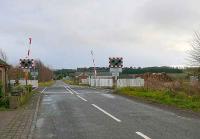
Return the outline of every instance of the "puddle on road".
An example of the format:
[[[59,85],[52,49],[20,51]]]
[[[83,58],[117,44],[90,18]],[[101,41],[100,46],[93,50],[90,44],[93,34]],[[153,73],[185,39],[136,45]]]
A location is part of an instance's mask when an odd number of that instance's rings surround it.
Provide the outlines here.
[[[116,97],[110,94],[102,94],[102,96],[104,96],[108,98],[114,99]]]
[[[43,100],[44,102],[48,102],[52,101],[52,98],[44,98]]]
[[[42,102],[42,104],[47,105],[51,104],[51,102]]]
[[[41,128],[44,123],[44,118],[41,118],[37,120],[36,126],[37,128]]]

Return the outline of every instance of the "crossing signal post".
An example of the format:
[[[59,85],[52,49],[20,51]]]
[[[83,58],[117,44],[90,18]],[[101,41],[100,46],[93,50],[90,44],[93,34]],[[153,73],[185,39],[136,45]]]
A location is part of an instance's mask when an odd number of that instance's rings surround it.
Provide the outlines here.
[[[117,85],[117,80],[120,72],[122,72],[123,62],[123,58],[121,57],[110,57],[109,60],[109,65],[111,74],[112,72],[113,80],[113,87],[115,88]]]
[[[23,69],[30,69],[34,67],[34,60],[32,59],[20,59],[20,67]]]
[[[122,68],[123,66],[123,58],[121,57],[111,57],[113,58],[109,58],[109,67],[112,68]]]
[[[20,59],[20,69],[21,67],[24,71],[25,75],[26,85],[28,84],[27,81],[28,81],[28,77],[30,69],[32,69],[34,66],[34,60],[32,59]]]

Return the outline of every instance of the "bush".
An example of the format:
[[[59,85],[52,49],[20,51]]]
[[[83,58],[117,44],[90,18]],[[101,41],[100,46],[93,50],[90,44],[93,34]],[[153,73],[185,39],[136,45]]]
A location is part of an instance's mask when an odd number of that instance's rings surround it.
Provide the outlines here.
[[[32,85],[29,85],[25,86],[27,92],[30,93],[32,90]]]
[[[27,93],[21,96],[20,99],[20,106],[21,106],[27,103],[30,99],[34,93],[35,92],[31,92]]]
[[[11,95],[17,96],[21,96],[21,94],[26,92],[26,88],[23,86],[20,85],[12,87],[11,91]]]
[[[9,108],[9,101],[7,97],[5,98],[0,98],[0,108]]]
[[[0,98],[4,97],[3,96],[3,94],[2,87],[3,87],[1,83],[0,84]]]

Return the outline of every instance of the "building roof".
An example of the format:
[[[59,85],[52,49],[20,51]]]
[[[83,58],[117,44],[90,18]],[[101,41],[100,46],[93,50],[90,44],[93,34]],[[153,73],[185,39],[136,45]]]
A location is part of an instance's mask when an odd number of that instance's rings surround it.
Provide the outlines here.
[[[6,67],[10,67],[9,66],[6,62],[1,59],[0,60],[0,66]]]

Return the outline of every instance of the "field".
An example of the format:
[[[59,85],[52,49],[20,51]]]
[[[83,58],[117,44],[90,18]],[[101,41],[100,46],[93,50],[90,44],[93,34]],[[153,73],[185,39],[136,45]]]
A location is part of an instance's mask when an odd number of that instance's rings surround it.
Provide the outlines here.
[[[178,107],[176,108],[181,108],[190,110],[195,111],[200,111],[200,96],[196,95],[190,96],[183,92],[175,92],[177,93],[172,92],[165,90],[167,91],[160,91],[148,90],[144,88],[121,88],[116,91],[117,94],[126,95],[126,96],[135,97],[140,99],[144,99],[153,102],[168,105]]]
[[[48,87],[54,84],[56,82],[52,80],[45,82],[39,82],[39,86],[42,87]]]

